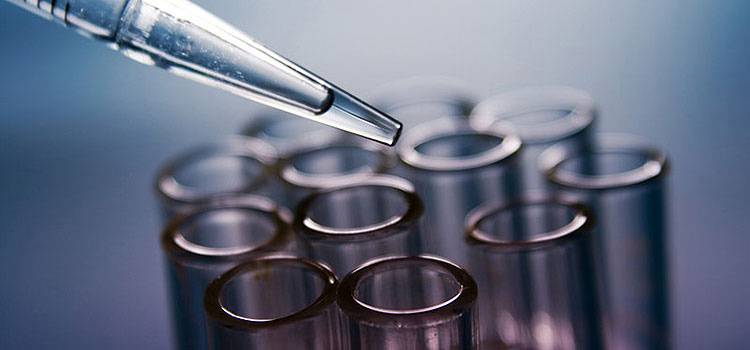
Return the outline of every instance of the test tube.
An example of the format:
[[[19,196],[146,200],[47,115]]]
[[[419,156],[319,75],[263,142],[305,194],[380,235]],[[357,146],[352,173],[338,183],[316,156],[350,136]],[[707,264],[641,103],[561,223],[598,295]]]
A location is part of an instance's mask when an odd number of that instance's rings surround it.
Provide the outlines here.
[[[473,349],[478,349],[476,310],[477,287],[473,278],[463,269],[458,266],[440,258],[428,256],[393,256],[373,260],[362,265],[342,279],[338,293],[338,304],[347,319],[351,350],[364,350],[397,349],[404,350]]]
[[[404,176],[415,184],[416,191],[425,204],[425,233],[422,239],[426,252],[442,256],[464,267],[467,262],[467,252],[464,237],[464,218],[469,211],[485,202],[513,198],[518,189],[516,169],[517,165],[517,152],[521,146],[519,138],[506,130],[495,127],[480,130],[472,126],[466,121],[451,119],[443,119],[438,122],[423,124],[415,128],[404,136],[397,150]]]
[[[544,177],[538,169],[537,160],[542,151],[554,144],[563,147],[582,149],[589,145],[596,112],[593,98],[587,92],[572,88],[559,86],[547,86],[520,89],[495,95],[480,102],[474,109],[470,117],[472,124],[479,128],[484,128],[499,122],[510,124],[521,139],[524,146],[520,152],[521,193],[545,193],[548,189]],[[586,166],[583,162],[580,166]]]
[[[174,324],[177,348],[182,349],[206,349],[208,345],[203,307],[203,298],[206,287],[215,277],[242,261],[268,251],[286,251],[293,248],[294,241],[290,225],[291,216],[285,209],[277,207],[271,200],[261,197],[249,195],[241,197],[236,197],[197,208],[184,214],[178,214],[168,223],[161,236],[161,245],[165,256],[172,304],[171,311]]]
[[[269,196],[273,194],[273,184],[270,180],[271,171],[270,167],[276,159],[276,153],[270,145],[259,139],[236,136],[220,141],[199,146],[180,155],[167,163],[157,174],[155,185],[163,217],[166,221],[174,215],[188,211],[192,208],[228,197],[245,194],[255,194]]]
[[[536,349],[541,350],[598,349],[602,346],[591,241],[593,218],[589,209],[582,204],[565,199],[534,195],[507,202],[486,204],[467,215],[467,240],[471,247],[471,272],[475,277],[480,290],[479,302],[480,336],[484,349]]]
[[[331,270],[323,264],[303,258],[282,254],[268,254],[243,262],[215,279],[206,290],[204,302],[210,349],[243,350],[305,349],[316,350],[344,349],[346,344],[341,332],[340,313],[336,303],[337,279]]]
[[[467,85],[459,80],[446,77],[415,77],[395,81],[382,85],[370,94],[369,100],[375,107],[384,112],[394,116],[404,124],[406,133],[413,127],[424,122],[432,121],[440,117],[449,116],[455,116],[461,118],[468,116],[476,101],[475,97]]]
[[[390,148],[377,144],[349,138],[326,144],[300,150],[280,160],[277,170],[281,181],[286,205],[290,208],[295,208],[303,198],[316,190],[338,186],[367,178],[387,171],[393,166],[394,158],[393,152]]]
[[[666,156],[658,149],[632,136],[613,134],[603,134],[595,138],[592,148],[587,150],[576,150],[554,147],[544,152],[540,157],[540,167],[548,180],[557,185],[560,192],[575,196],[587,202],[597,215],[598,223],[594,243],[597,248],[597,272],[602,292],[602,310],[606,327],[605,335],[608,348],[617,349],[669,349],[668,284],[664,208],[664,190],[667,167]],[[587,172],[579,172],[581,161],[592,165]]]
[[[380,175],[350,184],[315,192],[303,200],[297,210],[294,221],[294,229],[300,242],[301,249],[311,258],[327,262],[338,276],[343,276],[361,263],[375,257],[394,254],[415,255],[421,252],[420,238],[423,213],[423,206],[411,183],[404,179],[392,176]]]
[[[323,146],[327,144],[333,143],[342,138],[352,137],[351,135],[329,126],[280,112],[267,112],[258,116],[241,131],[242,135],[261,139],[272,145],[276,150],[279,157],[284,157],[298,150]]]

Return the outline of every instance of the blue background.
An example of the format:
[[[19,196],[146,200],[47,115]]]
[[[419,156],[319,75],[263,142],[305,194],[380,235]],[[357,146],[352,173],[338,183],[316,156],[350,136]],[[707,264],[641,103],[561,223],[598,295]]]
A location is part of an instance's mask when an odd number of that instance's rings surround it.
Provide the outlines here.
[[[668,150],[673,166],[669,181],[671,278],[675,349],[738,349],[749,341],[750,309],[750,236],[747,229],[750,224],[750,139],[750,1],[714,1],[528,2],[504,0],[488,2],[380,1],[202,1],[198,3],[293,60],[358,95],[397,78],[425,75],[452,76],[469,82],[480,96],[527,85],[562,84],[589,90],[601,106],[600,130],[637,133]],[[158,242],[159,222],[152,187],[152,174],[166,158],[192,145],[233,133],[262,107],[242,99],[131,61],[115,52],[4,2],[0,2],[0,285],[0,348],[107,348],[111,349],[166,348],[170,342],[164,275]]]

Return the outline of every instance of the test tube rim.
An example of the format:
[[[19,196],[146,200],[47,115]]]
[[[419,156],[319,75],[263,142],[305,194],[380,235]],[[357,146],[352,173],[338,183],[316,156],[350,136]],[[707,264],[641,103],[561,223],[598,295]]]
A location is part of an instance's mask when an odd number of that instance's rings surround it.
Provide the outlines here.
[[[359,241],[381,237],[401,232],[404,225],[417,225],[424,212],[424,206],[422,201],[416,193],[414,185],[406,179],[390,175],[378,175],[339,186],[322,189],[314,192],[304,198],[297,207],[294,217],[293,227],[306,239],[320,241],[324,240],[339,241]],[[361,227],[343,229],[339,229],[317,223],[306,214],[317,198],[339,191],[353,189],[361,186],[378,187],[394,190],[403,196],[406,204],[406,211],[382,222]]]
[[[510,123],[524,144],[528,145],[548,143],[574,136],[591,128],[596,119],[597,111],[593,97],[583,90],[565,86],[541,86],[537,87],[528,87],[496,94],[482,101],[472,110],[469,119],[477,128],[486,128],[498,122]],[[536,124],[533,128],[519,126],[507,120],[520,115],[543,110],[564,110],[568,112],[564,117]]]
[[[495,201],[484,204],[471,211],[466,217],[466,240],[469,245],[492,249],[514,251],[530,251],[564,245],[583,236],[590,234],[595,226],[595,216],[593,212],[586,204],[561,194],[552,195],[530,194],[524,197],[502,202]],[[511,208],[538,205],[544,205],[555,204],[564,206],[572,209],[575,214],[569,223],[554,230],[538,234],[539,238],[535,239],[509,241],[492,238],[490,234],[482,231],[479,226],[484,219],[492,215]]]
[[[421,104],[440,104],[454,106],[464,115],[468,115],[476,103],[476,99],[471,92],[466,83],[455,78],[444,76],[417,76],[391,81],[386,83],[376,88],[368,94],[372,105],[384,112],[390,114],[395,112],[399,109]],[[417,93],[418,98],[401,101],[391,96],[401,96],[400,91],[405,91],[409,93]],[[435,94],[433,90],[426,94],[424,90],[425,87],[432,89],[439,89],[439,93]]]
[[[338,280],[330,267],[321,262],[285,253],[270,253],[258,256],[243,262],[215,278],[207,287],[204,297],[204,309],[207,319],[215,321],[226,327],[238,328],[248,331],[258,331],[272,327],[276,327],[316,317],[336,302],[336,293],[338,285]],[[259,264],[267,263],[275,261],[282,261],[288,263],[299,264],[312,269],[324,283],[320,295],[309,305],[289,315],[271,319],[254,319],[240,316],[233,313],[222,305],[221,300],[222,292],[234,278]]]
[[[555,145],[541,153],[538,159],[538,167],[548,181],[565,187],[588,190],[608,190],[635,186],[663,178],[667,173],[669,166],[666,154],[656,147],[639,138],[629,134],[609,133],[597,134],[592,143],[591,149],[579,149],[567,147],[563,145]],[[612,174],[598,175],[586,175],[560,169],[562,163],[582,154],[579,152],[587,152],[592,154],[623,153],[635,154],[641,156],[645,159],[642,165],[634,169]]]
[[[245,259],[260,253],[283,248],[283,246],[292,242],[293,238],[291,226],[291,214],[284,208],[267,198],[254,195],[243,195],[216,201],[193,208],[186,212],[175,215],[166,225],[162,232],[160,241],[163,250],[170,258],[192,260],[197,262],[232,261]],[[254,245],[241,248],[220,248],[208,247],[191,242],[184,237],[181,231],[183,223],[196,216],[209,212],[227,209],[243,209],[255,211],[269,216],[275,227],[273,234],[263,242]]]
[[[517,156],[522,146],[520,138],[505,125],[495,125],[491,127],[480,129],[473,126],[467,120],[457,119],[449,117],[443,117],[431,123],[424,123],[416,126],[403,137],[402,141],[397,147],[397,153],[403,164],[415,169],[430,171],[439,171],[443,172],[472,170],[490,166]],[[489,149],[470,156],[454,157],[436,157],[423,154],[417,151],[417,147],[425,143],[445,137],[470,134],[485,135],[502,139],[499,144]]]
[[[270,176],[270,170],[273,166],[277,156],[275,149],[265,141],[255,138],[235,135],[229,138],[196,146],[180,154],[166,164],[157,174],[155,184],[156,191],[163,200],[186,204],[198,204],[216,199],[233,196],[239,193],[248,193],[253,192],[269,180]],[[244,158],[258,162],[262,169],[258,176],[248,183],[240,188],[225,190],[213,193],[202,193],[194,191],[188,186],[180,184],[175,177],[176,172],[191,161],[198,159],[206,159],[215,156],[228,156]]]
[[[392,152],[384,146],[379,144],[346,138],[343,138],[332,144],[319,145],[305,149],[301,149],[282,158],[278,161],[276,173],[283,183],[293,187],[319,189],[336,186],[345,183],[360,181],[381,173],[385,172],[391,165],[393,157]],[[325,174],[319,175],[306,173],[299,171],[291,165],[294,158],[307,155],[318,152],[327,151],[336,148],[346,148],[359,149],[377,154],[378,158],[377,164],[373,167],[365,167],[370,170],[366,172],[360,172],[361,167],[356,169],[356,171],[336,174]]]
[[[414,256],[396,255],[374,258],[360,265],[346,275],[339,283],[337,302],[342,311],[353,320],[374,325],[406,327],[410,325],[422,326],[426,324],[437,324],[449,321],[461,317],[463,313],[471,310],[476,301],[478,290],[475,280],[466,270],[442,257],[424,254]],[[438,267],[452,276],[459,286],[457,294],[446,301],[429,307],[407,310],[393,310],[375,307],[358,300],[354,295],[359,282],[362,278],[375,273],[373,270],[384,264],[392,264],[401,262],[422,262]]]
[[[328,125],[316,122],[306,118],[301,118],[297,116],[280,111],[268,112],[259,114],[242,129],[241,134],[248,137],[258,138],[270,144],[275,148],[279,156],[283,157],[301,150],[314,147],[320,147],[350,136],[345,132]],[[296,141],[300,142],[287,148],[280,149],[275,144],[276,141],[285,141],[284,139],[265,133],[262,135],[267,135],[269,139],[266,139],[260,136],[262,132],[275,123],[293,123],[297,121],[307,121],[321,129],[314,130],[312,134],[308,132]]]

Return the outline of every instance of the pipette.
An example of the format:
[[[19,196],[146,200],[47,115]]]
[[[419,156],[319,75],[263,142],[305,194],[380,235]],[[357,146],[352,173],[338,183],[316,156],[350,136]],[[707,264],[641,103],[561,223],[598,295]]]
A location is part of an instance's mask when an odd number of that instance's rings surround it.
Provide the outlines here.
[[[112,48],[139,62],[164,68],[171,72],[205,84],[221,88],[263,104],[392,146],[399,137],[402,127],[401,123],[298,65],[286,59],[200,7],[186,0],[8,0],[33,12],[71,27],[86,36],[104,41]]]

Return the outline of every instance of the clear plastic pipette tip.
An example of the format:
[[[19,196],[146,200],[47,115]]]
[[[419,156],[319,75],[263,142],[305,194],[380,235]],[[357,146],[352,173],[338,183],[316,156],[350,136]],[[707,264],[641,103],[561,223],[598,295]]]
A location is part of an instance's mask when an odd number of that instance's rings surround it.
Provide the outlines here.
[[[324,112],[318,115],[317,121],[372,140],[391,146],[395,144],[401,134],[402,124],[398,121],[370,106],[344,91],[334,86],[330,88],[332,99],[330,107]]]

